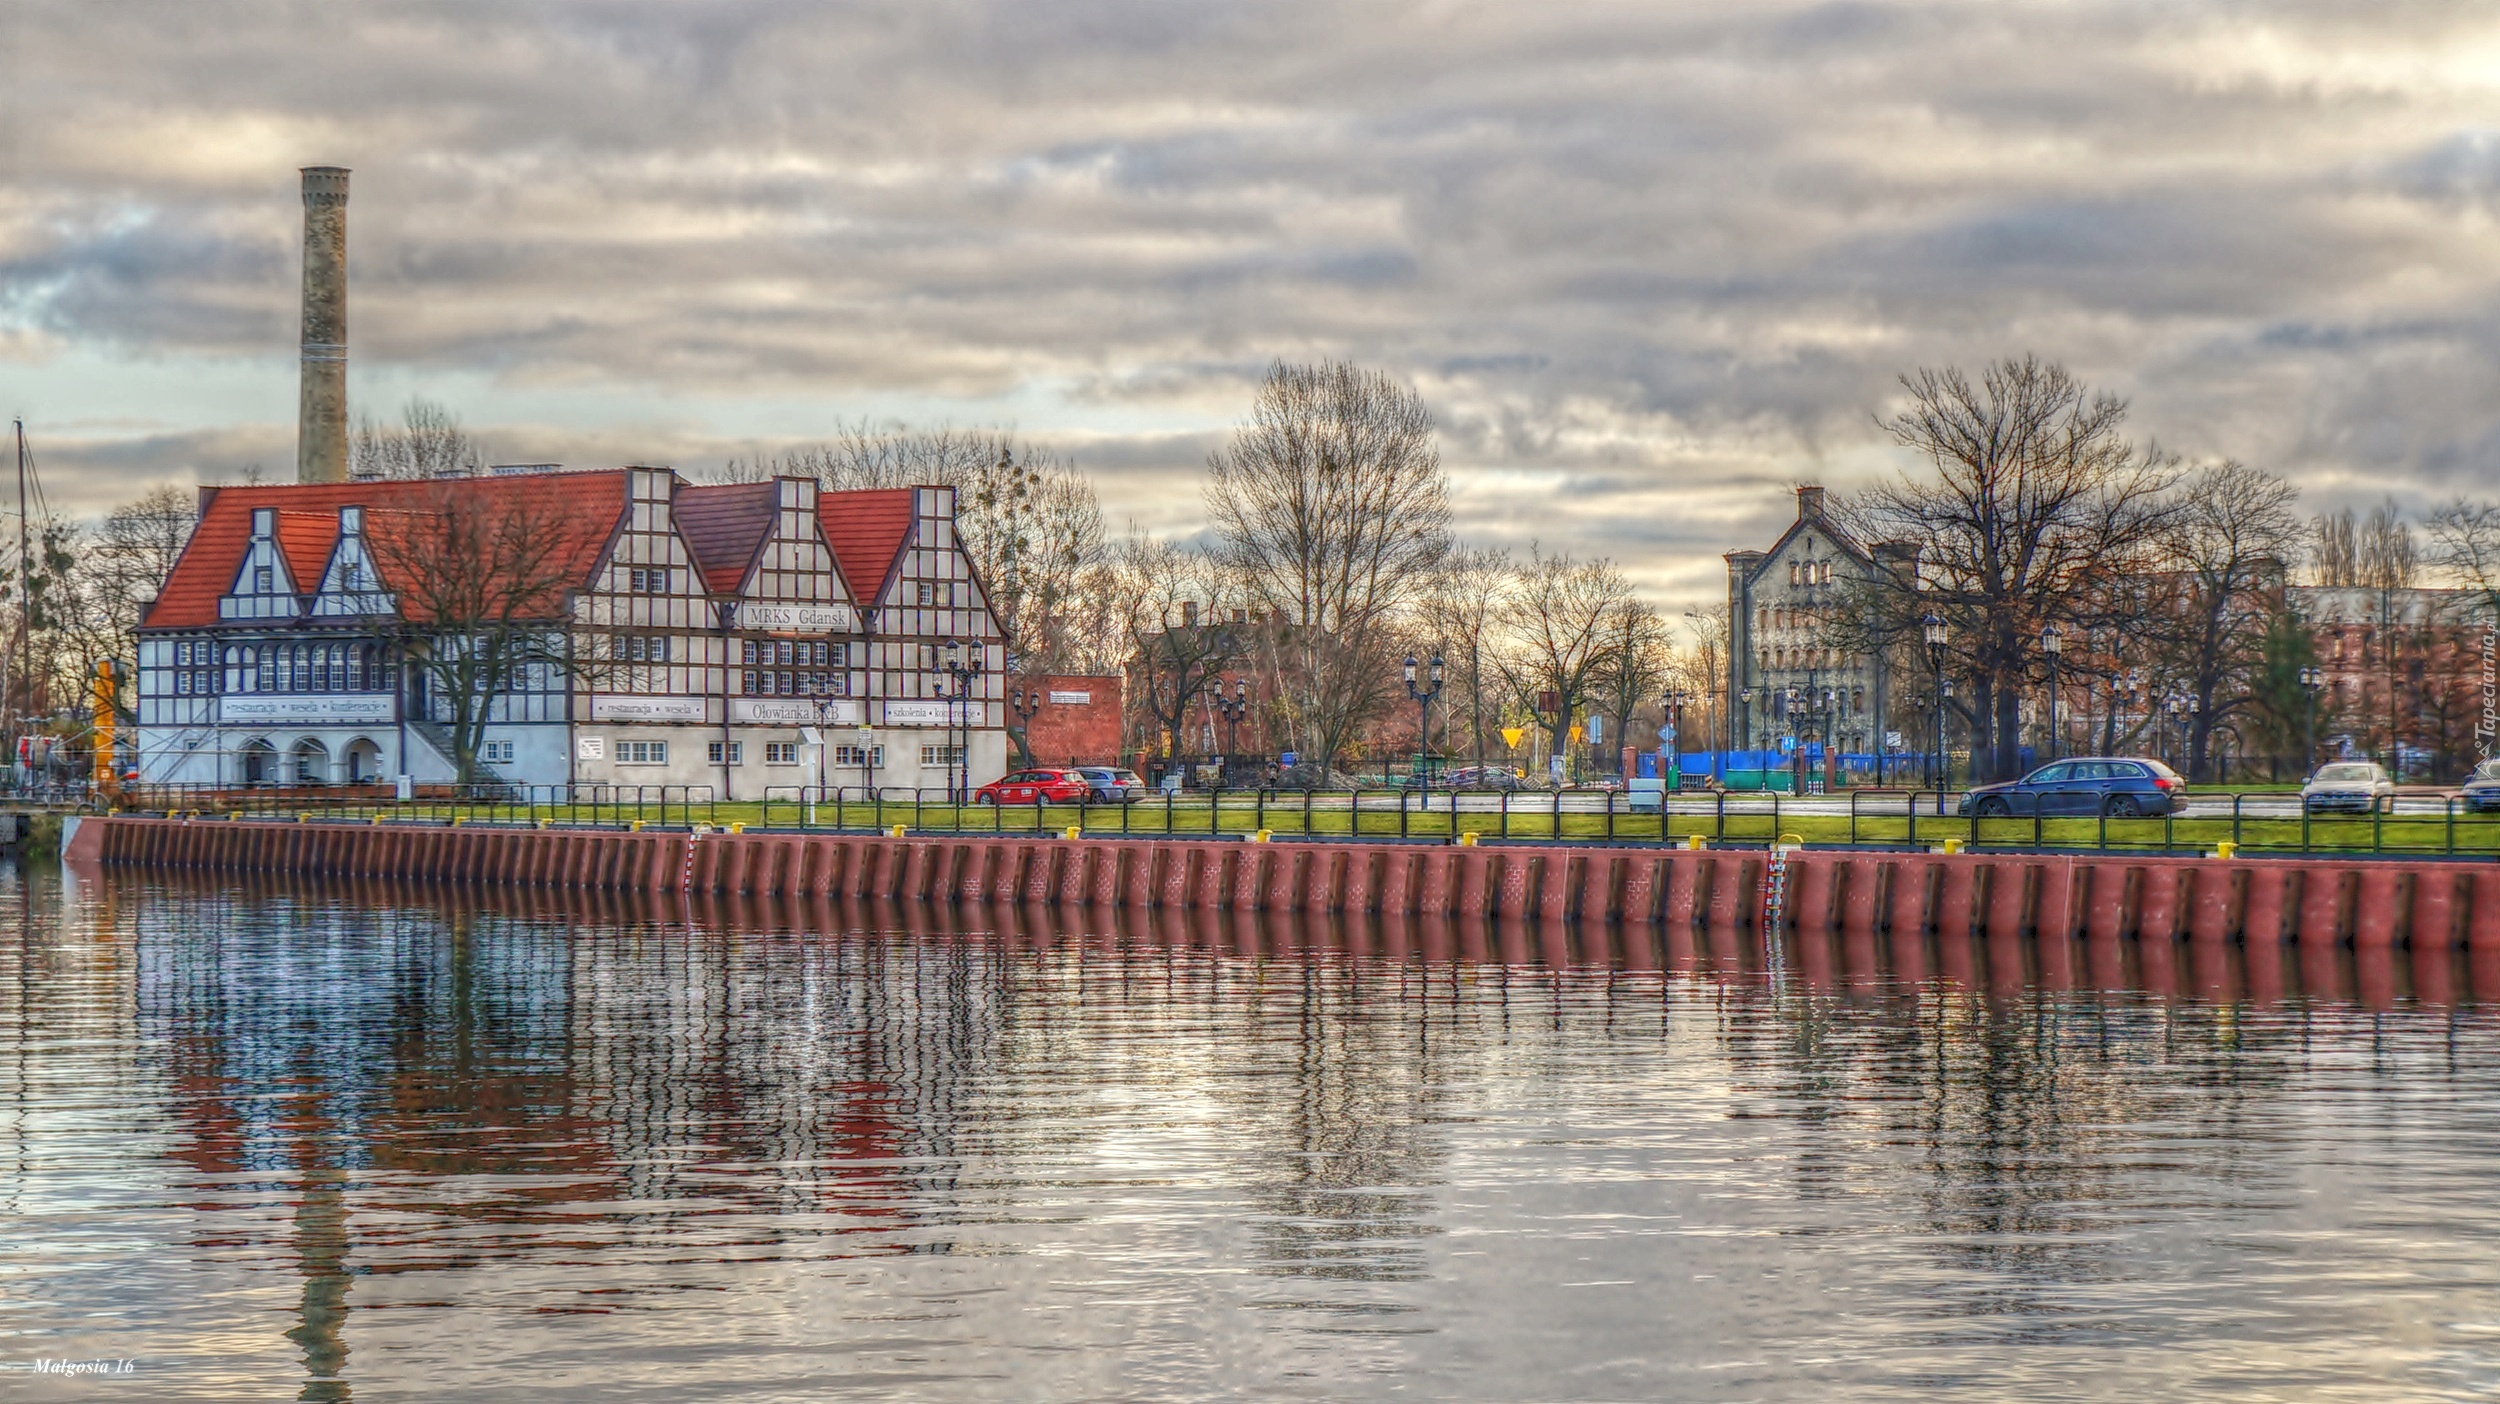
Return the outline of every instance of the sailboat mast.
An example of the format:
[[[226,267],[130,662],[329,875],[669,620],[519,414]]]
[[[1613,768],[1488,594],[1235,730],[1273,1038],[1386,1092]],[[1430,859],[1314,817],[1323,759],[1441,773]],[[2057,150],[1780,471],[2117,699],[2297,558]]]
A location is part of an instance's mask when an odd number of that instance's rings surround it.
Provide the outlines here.
[[[31,637],[31,589],[27,500],[28,459],[22,418],[14,421],[16,456],[18,516],[18,619],[12,654],[18,665],[19,691],[25,700],[21,705],[31,710],[31,690],[26,684],[25,653]]]

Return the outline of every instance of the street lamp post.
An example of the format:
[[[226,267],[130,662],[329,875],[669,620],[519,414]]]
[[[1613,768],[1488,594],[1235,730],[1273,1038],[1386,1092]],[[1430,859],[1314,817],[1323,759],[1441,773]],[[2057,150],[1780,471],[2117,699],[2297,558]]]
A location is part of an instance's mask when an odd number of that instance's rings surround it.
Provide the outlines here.
[[[1404,658],[1404,681],[1408,695],[1419,704],[1418,764],[1423,788],[1429,791],[1431,776],[1430,765],[1429,713],[1431,702],[1441,694],[1444,684],[1444,661],[1437,653],[1429,662],[1428,684],[1419,684],[1417,659],[1411,654]]]
[[[1945,749],[1946,719],[1945,711],[1947,695],[1944,687],[1943,668],[1949,635],[1947,627],[1940,616],[1931,612],[1922,619],[1923,640],[1930,658],[1935,702],[1935,760],[1930,769],[1930,779],[1940,791],[1949,783],[1949,769]]]
[[[2058,669],[2062,646],[2060,631],[2053,623],[2044,627],[2041,642],[2047,668],[2047,702],[2049,746],[2047,759],[2053,761],[2059,757],[2060,733],[2058,722]]]
[[[2316,761],[2315,722],[2318,695],[2324,684],[2323,668],[2312,665],[2299,669],[2299,683],[2305,694],[2304,750],[2301,769],[2304,778]]]
[[[1672,736],[1669,771],[1664,778],[1663,790],[1672,792],[1680,789],[1682,742],[1684,712],[1692,696],[1683,688],[1669,690],[1660,700],[1668,715]]]
[[[1231,784],[1232,767],[1238,760],[1238,727],[1248,711],[1246,679],[1236,678],[1234,695],[1228,698],[1223,694],[1220,683],[1214,691],[1214,702],[1227,724],[1227,748],[1224,766],[1227,786]]]
[[[1044,707],[1045,695],[1040,688],[1019,688],[1008,690],[1005,700],[1007,709],[1016,717],[1018,729],[1029,733],[1029,721]],[[1029,736],[1021,747],[1030,759],[1031,755]]]
[[[948,705],[948,722],[945,733],[948,739],[947,780],[950,803],[962,804],[969,779],[969,733],[972,728],[968,708],[976,684],[983,671],[981,653],[977,647],[967,662],[959,640],[949,639],[944,646],[942,659],[936,671],[938,697]],[[959,766],[963,783],[959,788],[957,781]],[[959,733],[963,739],[960,747],[955,743]]]

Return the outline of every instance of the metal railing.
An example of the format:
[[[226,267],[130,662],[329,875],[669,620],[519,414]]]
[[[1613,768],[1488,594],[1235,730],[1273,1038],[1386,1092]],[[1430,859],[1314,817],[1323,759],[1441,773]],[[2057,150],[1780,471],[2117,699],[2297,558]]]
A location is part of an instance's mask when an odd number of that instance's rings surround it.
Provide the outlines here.
[[[2294,793],[2200,793],[2189,796],[2187,812],[2155,816],[1962,815],[1959,791],[1862,789],[1817,796],[1743,790],[1635,797],[1612,791],[1231,790],[1158,792],[1124,802],[1092,799],[1000,805],[959,801],[944,790],[772,787],[755,800],[721,800],[711,786],[481,786],[432,788],[406,801],[379,787],[240,788],[158,785],[124,791],[120,807],[147,813],[263,818],[622,827],[749,827],[779,831],[960,833],[1049,836],[1074,828],[1089,836],[1236,837],[1262,831],[1284,838],[1449,842],[1469,834],[1484,842],[1758,846],[1794,841],[1817,847],[2207,853],[2227,842],[2245,854],[2358,853],[2500,858],[2500,813],[2476,813],[2457,794],[2407,796],[2401,808],[2349,815],[2312,812]]]

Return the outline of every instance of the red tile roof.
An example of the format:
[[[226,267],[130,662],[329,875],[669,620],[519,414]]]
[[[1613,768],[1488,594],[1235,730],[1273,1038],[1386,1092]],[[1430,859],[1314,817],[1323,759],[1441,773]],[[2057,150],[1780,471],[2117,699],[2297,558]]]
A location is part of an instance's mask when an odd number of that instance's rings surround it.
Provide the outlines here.
[[[854,602],[863,612],[874,610],[882,603],[884,586],[910,534],[914,513],[914,488],[819,493],[817,500],[818,519]]]
[[[143,624],[151,628],[194,627],[218,623],[218,600],[232,587],[249,544],[253,510],[266,507],[279,510],[278,540],[299,590],[313,590],[335,542],[340,507],[364,506],[376,534],[387,533],[395,516],[404,524],[449,492],[558,523],[564,535],[557,558],[569,577],[585,588],[624,514],[628,494],[625,470],[489,478],[223,487],[212,491],[190,539]]]
[[[335,510],[327,513],[281,509],[277,515],[275,534],[279,551],[284,560],[290,582],[297,591],[309,592],[317,588],[338,534]]]
[[[735,593],[743,586],[764,541],[770,536],[777,513],[778,487],[773,481],[680,487],[676,496],[673,513],[710,591],[719,594]]]

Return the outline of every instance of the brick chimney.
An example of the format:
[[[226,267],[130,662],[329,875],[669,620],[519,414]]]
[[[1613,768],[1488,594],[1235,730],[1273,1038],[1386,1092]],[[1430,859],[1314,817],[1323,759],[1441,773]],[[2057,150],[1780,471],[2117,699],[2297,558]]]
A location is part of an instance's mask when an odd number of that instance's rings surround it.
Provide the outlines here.
[[[302,197],[305,210],[300,360],[298,482],[343,482],[347,480],[348,436],[346,381],[346,208],[350,173],[345,167],[302,167]]]
[[[1798,503],[1798,519],[1803,520],[1822,517],[1824,513],[1825,488],[1819,485],[1803,485],[1796,488]]]

